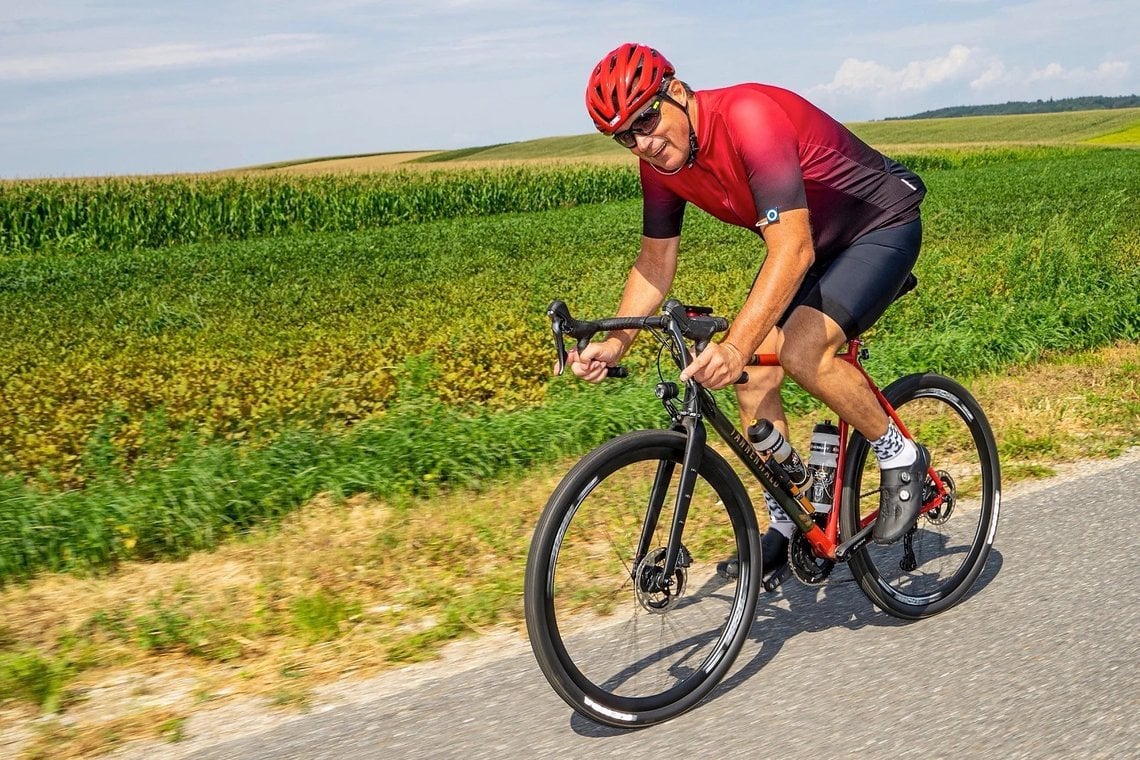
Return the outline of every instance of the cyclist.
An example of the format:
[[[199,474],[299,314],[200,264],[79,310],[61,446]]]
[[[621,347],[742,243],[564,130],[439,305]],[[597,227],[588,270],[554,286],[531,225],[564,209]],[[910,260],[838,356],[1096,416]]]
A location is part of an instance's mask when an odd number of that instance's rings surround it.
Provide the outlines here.
[[[771,85],[751,83],[695,92],[675,75],[674,67],[656,49],[627,42],[604,56],[588,78],[586,108],[598,128],[638,156],[643,198],[643,228],[640,252],[628,275],[617,316],[643,316],[656,312],[669,291],[675,275],[685,204],[691,203],[727,223],[751,229],[762,238],[767,251],[747,297],[722,341],[708,346],[681,375],[716,390],[736,381],[753,352],[775,353],[781,367],[748,367],[749,383],[735,386],[743,425],[767,417],[786,438],[788,429],[779,391],[785,372],[869,439],[882,469],[880,514],[873,530],[873,541],[886,544],[902,538],[916,520],[930,455],[902,436],[853,367],[835,356],[844,343],[869,328],[905,287],[922,243],[919,207],[926,189],[917,175],[866,145],[838,122],[797,94]],[[637,331],[613,331],[569,359],[577,377],[598,383],[627,350]],[[765,576],[784,564],[794,523],[766,494],[771,526],[761,540]],[[738,564],[731,558],[718,567],[724,576],[738,574]]]

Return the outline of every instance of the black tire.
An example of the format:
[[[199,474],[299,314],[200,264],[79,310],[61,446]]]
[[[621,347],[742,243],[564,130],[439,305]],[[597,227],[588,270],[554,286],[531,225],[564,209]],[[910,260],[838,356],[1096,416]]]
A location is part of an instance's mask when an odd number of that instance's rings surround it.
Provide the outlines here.
[[[1000,470],[995,440],[984,412],[967,390],[954,381],[936,374],[914,374],[899,379],[882,391],[914,438],[930,450],[932,469],[946,475],[954,497],[950,506],[921,515],[908,539],[884,547],[869,543],[853,554],[850,564],[853,575],[872,602],[887,613],[905,619],[919,619],[939,613],[960,601],[981,573],[995,537],[1000,507]],[[851,537],[878,508],[878,464],[865,437],[855,433],[848,444],[840,518],[841,535]],[[908,541],[913,549],[913,560],[905,554]]]
[[[685,445],[684,435],[669,431],[638,431],[614,439],[591,452],[573,467],[551,496],[537,525],[528,558],[524,595],[527,629],[536,659],[554,690],[577,712],[599,723],[626,728],[663,722],[695,706],[725,676],[749,632],[756,607],[761,565],[758,528],[750,500],[736,474],[720,454],[705,448],[681,542],[691,560],[682,572],[684,591],[669,600],[638,589],[632,563],[647,510],[651,486],[659,467],[671,468],[670,484],[642,571],[653,571],[655,554],[660,565],[672,520],[674,497]],[[716,563],[736,552],[741,560],[740,578],[728,580],[716,575]]]

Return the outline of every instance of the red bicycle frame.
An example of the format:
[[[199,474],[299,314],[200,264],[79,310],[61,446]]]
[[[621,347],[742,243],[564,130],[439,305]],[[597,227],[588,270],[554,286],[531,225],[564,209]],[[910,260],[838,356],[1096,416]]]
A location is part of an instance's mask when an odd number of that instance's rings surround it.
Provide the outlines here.
[[[842,496],[847,460],[850,425],[840,417],[839,422],[839,436],[840,442],[831,507],[824,527],[816,526],[805,532],[804,536],[818,557],[833,560],[846,558],[836,556],[840,546],[838,522],[840,500]],[[905,438],[914,439],[892,406],[862,365],[862,360],[866,355],[862,339],[855,338],[848,341],[845,350],[836,355],[858,370],[883,409]],[[935,487],[933,495],[921,506],[920,515],[943,505],[947,492],[946,487],[938,473],[931,467],[927,472]],[[755,366],[781,366],[776,354],[759,354],[754,356],[749,364]],[[860,519],[860,532],[871,524],[877,516],[877,510]]]

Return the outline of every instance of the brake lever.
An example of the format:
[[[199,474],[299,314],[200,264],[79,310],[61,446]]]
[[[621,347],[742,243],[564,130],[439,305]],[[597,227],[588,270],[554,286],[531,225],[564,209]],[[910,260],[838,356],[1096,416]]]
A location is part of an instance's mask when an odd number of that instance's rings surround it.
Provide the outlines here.
[[[556,376],[561,376],[565,371],[568,360],[568,353],[565,346],[564,336],[568,333],[572,337],[583,332],[587,333],[578,338],[576,344],[576,349],[579,355],[590,345],[590,337],[595,333],[592,322],[580,322],[572,318],[565,303],[560,300],[555,300],[549,305],[546,313],[551,320],[551,326],[555,341],[557,356]],[[628,369],[622,366],[612,366],[607,368],[607,376],[613,378],[623,378],[628,376]]]
[[[564,321],[569,318],[569,313],[565,303],[559,300],[554,300],[547,309],[547,314],[550,318],[558,357],[557,362],[556,375],[561,376],[565,370],[568,358],[563,335]]]
[[[568,358],[568,354],[565,348],[562,332],[562,321],[556,318],[552,320],[552,329],[554,336],[556,346],[557,358],[556,376],[561,376],[565,370]]]

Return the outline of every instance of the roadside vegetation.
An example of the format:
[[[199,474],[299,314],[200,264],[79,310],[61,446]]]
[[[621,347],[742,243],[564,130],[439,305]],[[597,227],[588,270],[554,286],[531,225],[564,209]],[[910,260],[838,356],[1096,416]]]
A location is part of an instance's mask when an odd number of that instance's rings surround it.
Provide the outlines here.
[[[468,487],[591,447],[624,426],[652,424],[659,412],[642,387],[652,381],[653,346],[643,340],[630,359],[636,379],[607,388],[604,397],[548,376],[552,352],[544,307],[559,296],[579,315],[603,315],[616,303],[638,234],[638,200],[550,211],[400,225],[376,231],[300,235],[156,249],[15,255],[0,259],[0,311],[10,332],[0,348],[5,400],[0,412],[0,578],[23,578],[41,570],[93,569],[125,560],[183,557],[294,510],[319,493],[418,496],[441,487]],[[879,378],[927,368],[965,378],[1045,355],[1140,338],[1140,221],[1134,213],[1140,182],[1140,153],[1105,150],[1035,150],[927,157],[926,245],[917,269],[920,289],[895,306],[870,337]],[[755,237],[690,210],[677,295],[728,312],[741,301],[762,252]],[[793,408],[807,398],[792,392]]]
[[[654,347],[640,340],[629,358],[631,379],[592,387],[549,376],[553,353],[544,309],[552,298],[565,299],[577,316],[599,316],[613,309],[636,248],[641,215],[634,168],[605,161],[596,165],[423,170],[353,177],[168,179],[0,184],[0,396],[0,732],[36,713],[65,716],[26,741],[30,755],[86,754],[157,727],[176,740],[187,712],[227,695],[252,692],[285,707],[304,707],[315,684],[432,656],[444,642],[469,633],[520,625],[522,568],[530,531],[546,496],[575,456],[620,431],[660,424],[663,414],[649,387],[656,380]],[[1140,216],[1140,152],[1058,145],[918,148],[897,155],[920,172],[929,186],[919,290],[898,302],[869,336],[870,372],[883,383],[902,373],[931,368],[963,379],[979,396],[997,430],[1006,482],[1045,475],[1072,458],[1115,455],[1140,443]],[[689,209],[676,296],[732,316],[763,254],[757,238]],[[144,679],[184,677],[190,685],[177,707],[140,702],[114,727],[98,715],[108,674],[128,671]],[[806,395],[788,389],[798,441],[822,411]],[[119,739],[75,728],[88,720]]]
[[[112,573],[81,576],[50,574],[7,587],[0,597],[0,742],[22,740],[25,757],[86,757],[135,739],[177,741],[188,715],[246,696],[279,710],[304,710],[319,699],[322,685],[344,678],[361,678],[436,656],[443,645],[458,638],[522,637],[522,572],[531,533],[542,505],[574,458],[563,458],[471,488],[438,489],[428,498],[380,498],[365,492],[343,499],[325,493],[277,522],[252,529],[211,552],[199,552],[177,562],[125,562]],[[1075,459],[1114,456],[1140,442],[1140,344],[1128,343],[1084,352],[1058,354],[972,378],[968,384],[986,409],[999,440],[1006,494],[1025,479],[1049,476]],[[820,412],[808,407],[793,419],[793,438],[805,441]],[[611,402],[594,397],[579,408]],[[762,494],[751,488],[753,503],[762,504]],[[1023,519],[1011,511],[1003,520]]]

